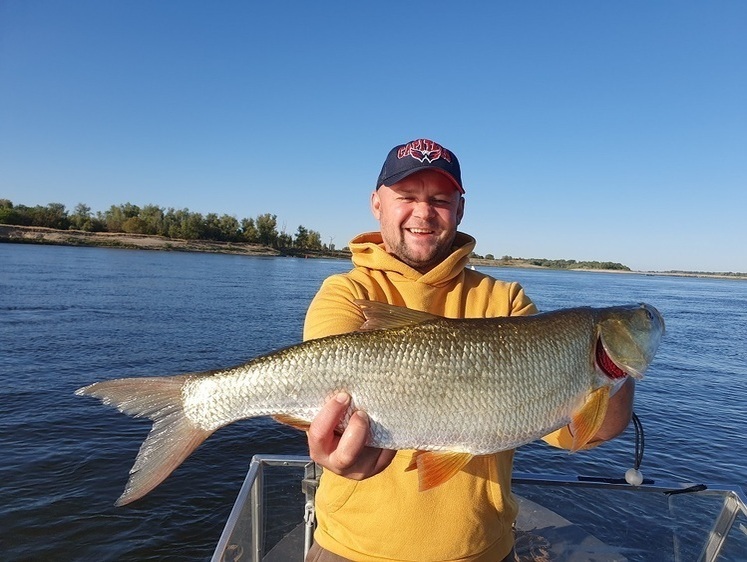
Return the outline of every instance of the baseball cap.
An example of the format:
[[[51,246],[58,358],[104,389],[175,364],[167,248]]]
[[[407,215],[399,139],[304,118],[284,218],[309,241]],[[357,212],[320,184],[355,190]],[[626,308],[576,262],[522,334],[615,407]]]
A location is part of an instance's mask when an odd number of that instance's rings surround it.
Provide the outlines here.
[[[426,169],[436,169],[451,179],[462,195],[465,191],[462,185],[460,166],[457,158],[453,153],[432,140],[424,139],[418,139],[395,147],[390,151],[384,163],[377,181],[376,190],[382,185],[390,186],[400,181],[413,173]]]

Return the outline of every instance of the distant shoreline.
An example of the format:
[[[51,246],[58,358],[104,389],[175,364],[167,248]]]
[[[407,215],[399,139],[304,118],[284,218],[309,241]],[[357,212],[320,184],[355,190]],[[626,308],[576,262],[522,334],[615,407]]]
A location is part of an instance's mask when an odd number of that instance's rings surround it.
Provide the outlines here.
[[[350,259],[350,251],[321,251],[286,249],[281,251],[271,247],[256,244],[202,240],[175,239],[154,235],[99,232],[95,233],[76,230],[59,230],[42,227],[7,225],[0,224],[0,242],[53,245],[101,247],[127,249],[216,253],[261,257],[276,257],[280,256],[339,259]],[[610,273],[629,273],[641,275],[707,278],[747,280],[747,274],[731,275],[720,273],[643,271],[577,268],[566,271],[576,271]],[[561,270],[531,264],[528,260],[517,259],[505,260],[493,260],[482,258],[471,258],[470,266],[511,267],[544,270]]]
[[[280,250],[267,246],[248,243],[177,239],[154,235],[100,232],[88,232],[77,230],[60,230],[43,227],[0,225],[0,242],[53,245],[101,247],[110,248],[232,254],[259,257],[289,256],[308,257],[348,258],[350,253],[340,252],[324,252],[309,250]]]
[[[629,274],[649,276],[689,277],[740,280],[747,280],[747,274],[730,274],[707,272],[663,271],[647,271],[612,269],[576,268],[552,268],[530,264],[528,260],[513,259],[508,261],[500,260],[473,259],[470,260],[470,265],[496,267],[510,267],[543,270],[560,271],[601,273],[624,274]]]

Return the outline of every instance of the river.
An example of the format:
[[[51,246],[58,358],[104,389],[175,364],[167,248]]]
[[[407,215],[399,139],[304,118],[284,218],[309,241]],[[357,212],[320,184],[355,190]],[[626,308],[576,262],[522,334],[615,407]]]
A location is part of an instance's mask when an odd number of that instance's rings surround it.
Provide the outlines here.
[[[0,451],[0,552],[9,560],[207,560],[213,551],[253,453],[305,454],[304,435],[266,419],[244,421],[220,430],[149,496],[124,508],[114,507],[138,449],[149,428],[149,421],[131,419],[90,399],[73,396],[75,388],[106,378],[170,374],[230,366],[300,340],[305,309],[325,276],[350,269],[347,261],[26,245],[0,244]],[[747,424],[744,405],[747,392],[747,281],[503,268],[482,268],[496,277],[520,281],[541,310],[583,305],[602,306],[644,301],[656,306],[666,319],[667,333],[646,379],[637,386],[636,410],[646,430],[646,450],[642,470],[647,477],[747,485]],[[536,442],[517,451],[516,471],[537,473],[621,475],[633,464],[633,433],[631,428],[616,441],[589,452],[571,456]]]

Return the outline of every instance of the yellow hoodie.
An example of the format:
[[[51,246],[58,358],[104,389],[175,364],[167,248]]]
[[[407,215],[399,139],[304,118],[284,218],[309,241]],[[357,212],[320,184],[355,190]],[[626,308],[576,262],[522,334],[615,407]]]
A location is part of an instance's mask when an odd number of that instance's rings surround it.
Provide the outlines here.
[[[463,470],[444,484],[424,492],[418,492],[417,471],[405,471],[414,451],[399,451],[391,465],[381,473],[362,481],[349,480],[326,471],[323,475],[316,499],[317,527],[315,539],[321,547],[346,558],[358,561],[464,561],[478,562],[503,560],[513,546],[512,525],[518,509],[510,491],[513,450],[474,458]],[[450,257],[423,275],[385,252],[379,232],[357,236],[350,244],[354,270],[327,278],[308,309],[304,330],[304,340],[354,331],[363,323],[364,317],[353,301],[357,299],[375,300],[453,318],[471,318],[535,314],[536,309],[519,284],[502,282],[465,267],[475,246],[475,239],[458,232]]]

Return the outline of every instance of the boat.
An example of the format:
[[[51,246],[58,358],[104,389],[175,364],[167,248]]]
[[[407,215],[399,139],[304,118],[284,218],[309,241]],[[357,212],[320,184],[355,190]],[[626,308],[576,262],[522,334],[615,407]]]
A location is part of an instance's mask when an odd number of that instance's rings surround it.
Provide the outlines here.
[[[516,552],[520,562],[579,561],[610,562],[614,561],[733,562],[747,560],[747,498],[740,486],[644,479],[639,485],[629,484],[625,478],[607,478],[582,476],[514,473],[511,487],[519,503],[519,514],[516,524]],[[312,543],[314,526],[314,496],[322,469],[305,456],[255,455],[250,463],[247,474],[212,557],[212,562],[271,562],[302,561]]]

